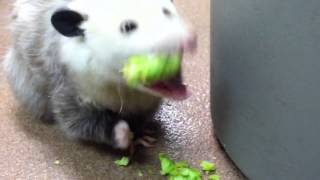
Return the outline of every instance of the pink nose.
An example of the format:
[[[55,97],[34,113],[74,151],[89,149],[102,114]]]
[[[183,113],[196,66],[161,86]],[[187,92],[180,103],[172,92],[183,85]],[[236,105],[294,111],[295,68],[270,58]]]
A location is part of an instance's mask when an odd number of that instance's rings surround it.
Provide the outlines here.
[[[196,33],[192,31],[193,32],[190,32],[188,36],[184,39],[182,43],[182,47],[184,51],[193,52],[196,50],[197,46],[197,37]]]

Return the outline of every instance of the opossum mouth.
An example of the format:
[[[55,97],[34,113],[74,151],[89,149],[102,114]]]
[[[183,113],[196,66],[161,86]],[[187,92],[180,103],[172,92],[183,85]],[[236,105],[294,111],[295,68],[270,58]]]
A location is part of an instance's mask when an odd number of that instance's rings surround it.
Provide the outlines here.
[[[187,85],[184,84],[182,74],[182,63],[183,59],[184,51],[185,50],[181,49],[178,53],[180,57],[180,61],[179,70],[175,75],[167,79],[158,81],[146,87],[147,88],[154,93],[161,97],[178,101],[181,101],[187,99],[190,95],[189,91],[187,89]]]
[[[187,90],[187,86],[184,84],[183,83],[181,72],[180,72],[174,77],[164,81],[160,81],[153,84],[147,87],[148,88],[152,91],[160,95],[161,96],[175,100],[183,100],[189,97],[189,94]]]
[[[143,91],[159,97],[175,100],[183,100],[189,98],[189,92],[187,91],[187,87],[183,82],[182,74],[181,69],[184,51],[182,48],[181,50],[176,53],[171,53],[166,54],[164,53],[150,53],[150,56],[131,56],[129,59],[129,63],[124,67],[122,71],[127,82],[129,86],[139,89]]]

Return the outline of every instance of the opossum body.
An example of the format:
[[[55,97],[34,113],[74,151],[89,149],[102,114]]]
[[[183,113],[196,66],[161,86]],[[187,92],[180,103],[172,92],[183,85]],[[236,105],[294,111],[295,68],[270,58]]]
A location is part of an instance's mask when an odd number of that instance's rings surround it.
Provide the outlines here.
[[[143,122],[157,110],[162,97],[146,88],[132,89],[128,87],[122,77],[120,70],[130,55],[142,53],[154,53],[159,51],[169,53],[184,49],[183,43],[188,41],[190,46],[190,34],[180,18],[174,6],[170,0],[114,0],[18,0],[15,4],[12,27],[13,43],[5,59],[5,67],[10,85],[19,102],[38,119],[49,121],[56,121],[63,132],[70,138],[85,140],[108,144],[116,148],[127,149],[131,142],[131,131],[135,132],[140,129]],[[161,29],[159,25],[167,28]]]

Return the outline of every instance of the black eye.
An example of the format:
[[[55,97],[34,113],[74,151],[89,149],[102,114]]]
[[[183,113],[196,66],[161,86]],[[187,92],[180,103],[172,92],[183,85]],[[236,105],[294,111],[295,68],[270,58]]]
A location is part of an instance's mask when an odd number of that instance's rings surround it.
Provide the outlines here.
[[[170,12],[167,8],[164,8],[162,9],[165,16],[170,17],[172,16],[171,10]]]
[[[121,33],[126,34],[128,34],[134,32],[138,27],[137,23],[135,21],[131,20],[127,20],[123,22],[122,22],[120,26],[120,29]]]

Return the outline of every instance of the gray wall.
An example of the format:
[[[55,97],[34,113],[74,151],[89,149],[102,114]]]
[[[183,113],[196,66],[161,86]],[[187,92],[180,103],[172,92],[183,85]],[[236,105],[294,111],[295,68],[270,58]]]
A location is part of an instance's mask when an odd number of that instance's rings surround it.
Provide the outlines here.
[[[213,0],[212,57],[212,99],[213,117],[217,133],[230,156],[238,166],[251,180],[315,180],[320,179],[320,48],[320,0]]]

